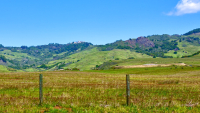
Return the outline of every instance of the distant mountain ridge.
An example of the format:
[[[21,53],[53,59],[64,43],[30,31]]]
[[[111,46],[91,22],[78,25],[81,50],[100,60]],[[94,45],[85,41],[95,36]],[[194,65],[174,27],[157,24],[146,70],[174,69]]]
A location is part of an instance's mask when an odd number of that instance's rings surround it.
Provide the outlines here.
[[[183,35],[168,35],[166,34],[160,35],[142,36],[135,39],[129,39],[124,41],[120,40],[115,41],[115,42],[103,45],[93,45],[92,43],[81,41],[74,42],[66,44],[51,43],[47,45],[33,46],[29,47],[25,46],[17,47],[5,47],[0,44],[0,65],[8,66],[8,70],[21,70],[28,71],[32,70],[36,71],[40,71],[56,69],[60,69],[66,67],[70,67],[74,68],[81,67],[77,65],[86,65],[86,68],[88,65],[92,66],[99,65],[105,61],[123,58],[133,58],[133,56],[137,56],[144,57],[144,55],[154,58],[159,57],[165,58],[169,58],[187,56],[194,54],[198,51],[200,51],[200,28],[188,32]],[[98,56],[97,54],[107,53],[106,58],[99,61],[96,57],[93,60],[92,64],[86,64],[85,60],[86,61],[90,61],[89,57],[85,57],[86,52],[89,55],[94,55]],[[114,52],[118,52],[124,53],[120,56],[118,55],[119,58],[116,58]],[[79,53],[80,53],[76,60],[73,55]],[[127,54],[123,54],[129,51],[132,53]],[[98,49],[94,53],[94,48]],[[196,49],[190,49],[194,47]],[[108,52],[102,52],[106,50]],[[100,57],[105,57],[104,55]],[[84,59],[84,62],[81,61]],[[83,64],[79,64],[82,62]],[[71,60],[64,60],[69,59]]]

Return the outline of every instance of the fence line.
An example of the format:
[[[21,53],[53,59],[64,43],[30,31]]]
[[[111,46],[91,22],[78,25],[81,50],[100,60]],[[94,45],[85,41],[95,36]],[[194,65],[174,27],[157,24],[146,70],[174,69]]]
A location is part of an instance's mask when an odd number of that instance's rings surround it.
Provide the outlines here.
[[[41,73],[39,76],[39,95],[40,105],[42,105],[43,101],[43,75]]]
[[[44,76],[40,74],[37,74],[37,78],[32,83],[32,79],[28,78],[23,78],[15,80],[17,81],[10,82],[11,84],[7,82],[1,83],[6,85],[0,85],[0,89],[2,87],[6,89],[10,89],[15,91],[22,96],[18,97],[10,97],[6,96],[6,93],[10,93],[3,90],[0,96],[0,100],[4,98],[5,99],[9,98],[14,100],[15,98],[20,99],[24,99],[23,98],[32,100],[29,102],[34,102],[41,105],[48,103],[54,103],[52,102],[58,103],[62,102],[68,104],[73,103],[71,104],[81,103],[79,105],[88,106],[92,106],[93,104],[106,106],[109,105],[119,106],[120,105],[129,105],[133,104],[138,105],[142,103],[146,104],[152,103],[148,105],[154,105],[159,104],[158,100],[164,103],[169,102],[169,106],[173,104],[172,100],[182,104],[181,102],[184,101],[183,104],[185,104],[191,100],[197,102],[199,98],[195,99],[192,98],[199,94],[200,90],[193,90],[193,88],[189,89],[190,88],[189,84],[183,87],[184,83],[179,84],[177,85],[173,83],[171,84],[160,84],[156,82],[152,82],[155,84],[149,84],[152,80],[144,82],[142,78],[141,81],[135,80],[135,76],[126,75],[113,77],[108,77],[104,75],[101,77],[97,76],[89,76],[87,75],[82,78],[81,79],[81,75],[75,76],[77,75],[71,76],[61,76],[63,77],[52,75]],[[179,86],[184,88],[180,90],[176,90]],[[166,94],[159,96],[162,91]],[[39,75],[39,89],[38,86],[38,75]],[[26,81],[26,83],[21,83],[21,81]],[[191,95],[189,96],[185,95],[184,93]],[[184,78],[184,82],[188,80]],[[177,95],[178,93],[182,93],[181,95]],[[194,94],[195,96],[190,96]],[[171,97],[168,95],[172,95]]]

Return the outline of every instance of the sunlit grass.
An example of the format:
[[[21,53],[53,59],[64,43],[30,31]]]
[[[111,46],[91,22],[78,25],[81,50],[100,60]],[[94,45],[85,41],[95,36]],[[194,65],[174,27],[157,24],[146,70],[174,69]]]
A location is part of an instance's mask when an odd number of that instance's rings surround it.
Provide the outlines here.
[[[39,106],[39,72],[1,73],[0,76],[0,112],[44,112],[42,111],[51,112],[66,112],[71,110],[74,112],[200,112],[199,100],[200,88],[199,90],[200,74],[200,67],[176,67],[178,68],[173,67],[160,67],[148,68],[122,69],[116,70],[88,72],[70,71],[41,72],[43,75],[43,89],[44,101],[42,106]],[[126,73],[130,73],[131,99],[131,105],[126,107],[126,94],[125,77]]]
[[[198,46],[196,46],[188,42],[184,41],[180,42],[178,42],[178,46],[180,50],[177,51],[177,54],[174,54],[175,51],[173,50],[167,51],[169,52],[164,54],[167,56],[173,56],[174,58],[178,58],[176,57],[181,58],[182,56],[186,56],[196,53],[198,51],[200,51],[200,47]],[[185,47],[182,46],[185,45]]]

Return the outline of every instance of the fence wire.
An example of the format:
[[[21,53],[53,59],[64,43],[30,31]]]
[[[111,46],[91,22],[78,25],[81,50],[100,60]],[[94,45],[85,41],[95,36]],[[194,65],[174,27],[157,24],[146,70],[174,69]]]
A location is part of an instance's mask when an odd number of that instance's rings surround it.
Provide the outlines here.
[[[120,106],[126,106],[126,75],[122,74],[112,75],[99,73],[73,72],[64,72],[52,73],[43,73],[43,104],[48,104],[59,105],[66,104],[64,105],[74,106],[74,105],[83,107],[98,106],[106,107],[109,106],[115,107]],[[199,88],[200,86],[199,82],[200,78],[196,77],[192,82],[192,78],[176,77],[170,77],[172,78],[149,76],[144,76],[130,75],[130,104],[138,106],[178,106],[176,105],[184,106],[193,106],[197,105],[200,101],[199,96],[200,92]],[[0,74],[0,106],[14,105],[21,104],[39,104],[39,73],[29,73],[31,74],[21,73],[19,75],[15,73],[7,74]]]

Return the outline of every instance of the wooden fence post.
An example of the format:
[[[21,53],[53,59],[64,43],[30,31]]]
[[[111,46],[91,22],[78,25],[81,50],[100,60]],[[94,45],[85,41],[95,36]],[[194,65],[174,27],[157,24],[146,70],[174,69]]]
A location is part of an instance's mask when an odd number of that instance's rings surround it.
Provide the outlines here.
[[[130,77],[128,73],[126,76],[126,95],[127,99],[126,97],[127,102],[127,106],[131,105],[130,104]]]
[[[39,79],[39,93],[40,105],[42,105],[43,101],[43,76],[44,75],[40,74]]]

